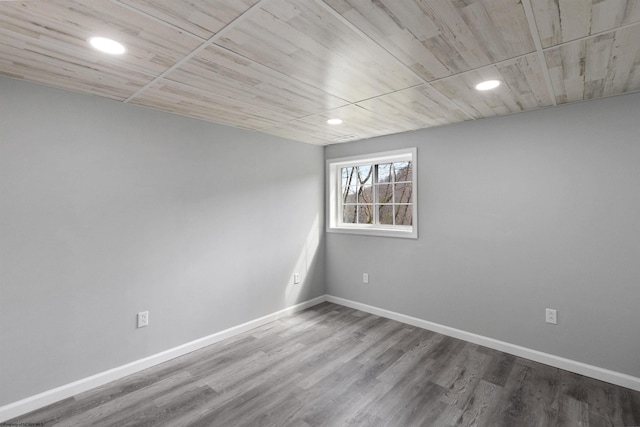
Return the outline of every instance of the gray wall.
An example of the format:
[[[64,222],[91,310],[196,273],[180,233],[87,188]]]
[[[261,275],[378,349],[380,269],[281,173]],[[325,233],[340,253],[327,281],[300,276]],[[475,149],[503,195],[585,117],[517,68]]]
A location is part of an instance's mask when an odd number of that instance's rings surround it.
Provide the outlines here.
[[[324,172],[322,148],[167,114],[106,100],[0,78],[0,385],[0,406],[220,331],[325,293],[323,216]],[[150,327],[135,329],[135,314],[144,310],[150,311]],[[298,268],[303,283],[291,287],[291,275]]]
[[[488,119],[326,148],[326,159],[413,146],[418,146],[419,184],[419,240],[413,240],[334,234],[327,235],[327,293],[537,350],[640,377],[640,93],[492,119]],[[557,308],[559,324],[555,327],[544,323],[544,308]],[[369,273],[369,285],[362,284],[362,272]]]
[[[640,377],[640,311],[640,142],[640,94],[631,95],[328,147],[326,158],[417,146],[419,162],[419,240],[332,234],[326,236],[326,265],[323,227],[324,167],[321,148],[175,116],[110,101],[0,78],[0,385],[0,406],[159,352],[323,294],[325,279],[328,293],[520,345]],[[545,307],[559,309],[559,326],[548,326],[543,321]],[[150,310],[150,327],[135,329],[135,313]],[[291,274],[298,269],[304,283],[292,287]],[[361,283],[362,271],[371,274],[368,286]]]

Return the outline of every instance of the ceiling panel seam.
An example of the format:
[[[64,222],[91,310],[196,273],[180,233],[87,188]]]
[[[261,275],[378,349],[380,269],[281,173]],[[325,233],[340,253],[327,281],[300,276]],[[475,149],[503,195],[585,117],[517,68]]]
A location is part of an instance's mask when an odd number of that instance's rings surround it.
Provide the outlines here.
[[[495,66],[499,66],[513,62],[531,55],[536,55],[537,53],[535,50],[533,51],[511,57],[497,62],[492,62],[492,63],[463,71],[454,73],[443,77],[437,78],[428,82],[430,84],[439,82],[444,81],[451,78],[461,76],[470,72],[480,72],[491,68]]]
[[[556,95],[554,90],[548,65],[546,60],[534,14],[530,0],[522,0],[521,4],[523,5],[525,13],[529,26],[530,31],[535,45],[537,54],[539,58],[543,71],[543,75],[553,106],[557,106],[557,102]]]
[[[246,11],[240,15],[211,37],[187,55],[159,75],[153,80],[144,86],[129,97],[124,100],[125,104],[129,102],[162,79],[173,71],[181,66],[202,51],[213,44],[216,40],[220,38],[227,32],[233,28],[239,23],[241,22],[255,10],[268,0],[260,0],[252,6]]]
[[[361,99],[356,102],[353,103],[354,105],[371,100],[381,97],[390,95],[410,89],[415,88],[422,86],[430,86],[429,84],[425,82],[421,82],[414,85],[411,85],[405,88],[390,91],[390,92],[374,96],[367,98]]]
[[[599,32],[595,33],[582,37],[560,43],[542,49],[545,52],[550,51],[574,43],[594,38],[627,29],[636,26],[640,26],[640,20],[639,22],[635,22]]]
[[[401,61],[401,60],[365,33],[343,16],[322,0],[315,0],[320,4],[335,17],[360,36],[377,45],[400,63],[404,67],[415,76],[436,92],[439,93],[449,106],[461,111],[472,120],[477,119],[464,109],[449,99],[420,75]],[[360,100],[356,102],[361,102],[364,100]],[[408,87],[403,89],[410,88]]]
[[[378,95],[368,98],[362,99],[356,102],[326,110],[315,113],[310,114],[292,119],[277,125],[274,125],[262,128],[258,128],[258,131],[263,130],[267,130],[280,125],[290,123],[301,121],[309,118],[318,117],[322,116],[323,114],[349,106],[353,106],[361,108],[370,111],[366,108],[360,105],[360,103],[381,97],[404,91],[409,89],[416,88],[422,86],[429,86],[428,84],[422,83],[417,84],[413,85],[386,93]],[[375,112],[372,113],[376,114]]]
[[[163,25],[168,26],[177,31],[192,37],[202,42],[206,42],[205,38],[198,36],[192,33],[169,22],[163,20],[125,3],[122,3],[121,0],[109,0],[116,5],[127,9],[133,12],[138,14],[143,15],[148,19],[153,20]]]
[[[217,44],[211,44],[215,47],[225,51],[229,55],[241,58],[266,69],[285,77],[287,79],[293,80],[333,96],[334,98],[342,100],[344,104],[328,110],[323,110],[298,117],[294,117],[289,120],[282,121],[275,124],[264,127],[259,127],[255,130],[260,131],[291,123],[311,117],[320,115],[324,113],[356,104],[348,101],[336,95],[330,93],[314,85],[305,82],[259,62],[257,62],[225,47]],[[166,76],[165,75],[164,79],[181,86],[206,92],[212,93],[212,92],[179,80],[174,80]],[[255,105],[233,98],[224,96],[239,105],[248,106],[253,106]]]
[[[343,107],[349,105],[353,105],[354,103],[347,100],[340,96],[330,92],[314,84],[312,84],[296,77],[289,75],[279,70],[250,58],[219,44],[216,44],[215,41],[211,44],[218,48],[223,50],[227,53],[238,58],[245,60],[278,74],[285,77],[287,79],[293,80],[328,94],[335,98],[339,99],[345,102],[345,104],[337,108]]]
[[[265,64],[263,64],[219,44],[214,43],[223,36],[222,32],[233,29],[232,24],[237,24],[240,17],[247,15],[252,10],[260,4],[265,4],[268,0],[261,0],[221,30],[209,39],[205,40],[196,36],[199,40],[204,40],[203,44],[197,48],[179,62],[175,64],[138,91],[125,100],[123,102],[130,102],[151,86],[163,79],[166,79],[168,75],[207,47],[215,45],[218,48],[223,50],[232,55],[258,65],[287,78],[317,89],[343,101],[346,103],[338,108],[356,104],[330,92],[328,92],[322,88],[282,72]],[[137,12],[148,16],[146,13],[136,10]],[[185,86],[194,87],[187,83],[183,83]],[[179,82],[176,80],[167,79],[173,82]],[[173,27],[174,26],[163,21],[162,22]],[[320,113],[315,113],[308,116],[311,116]],[[290,120],[293,121],[298,120],[299,118]],[[111,0],[115,2],[119,0]],[[288,123],[289,121],[282,123]]]

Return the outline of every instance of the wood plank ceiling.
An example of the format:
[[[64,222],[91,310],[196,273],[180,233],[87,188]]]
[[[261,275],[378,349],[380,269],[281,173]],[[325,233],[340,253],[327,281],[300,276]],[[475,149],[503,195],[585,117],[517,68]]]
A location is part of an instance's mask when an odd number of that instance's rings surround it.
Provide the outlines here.
[[[167,0],[36,0],[0,2],[0,75],[16,78],[305,142],[322,145],[344,142],[631,92],[640,90],[640,0]],[[92,36],[110,37],[126,45],[126,54],[112,57],[89,48],[87,39]],[[474,84],[487,79],[499,79],[503,84],[493,91],[477,92]],[[343,118],[342,125],[327,125],[328,118]]]

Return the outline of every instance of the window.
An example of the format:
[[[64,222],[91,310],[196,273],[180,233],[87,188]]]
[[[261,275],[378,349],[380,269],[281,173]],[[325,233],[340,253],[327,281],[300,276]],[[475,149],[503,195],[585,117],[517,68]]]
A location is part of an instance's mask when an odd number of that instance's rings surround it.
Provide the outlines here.
[[[396,237],[417,238],[417,187],[416,148],[345,158],[327,160],[328,232],[336,232]]]

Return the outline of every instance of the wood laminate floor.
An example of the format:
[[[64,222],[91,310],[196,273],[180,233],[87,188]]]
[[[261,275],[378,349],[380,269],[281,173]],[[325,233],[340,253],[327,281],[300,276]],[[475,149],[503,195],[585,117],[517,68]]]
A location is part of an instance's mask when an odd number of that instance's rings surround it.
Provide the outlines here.
[[[394,321],[330,303],[324,303],[165,363],[14,419],[6,424],[37,423],[60,426],[325,426],[502,426],[515,427],[538,426],[640,426],[640,393]]]

